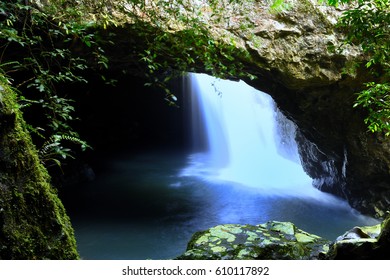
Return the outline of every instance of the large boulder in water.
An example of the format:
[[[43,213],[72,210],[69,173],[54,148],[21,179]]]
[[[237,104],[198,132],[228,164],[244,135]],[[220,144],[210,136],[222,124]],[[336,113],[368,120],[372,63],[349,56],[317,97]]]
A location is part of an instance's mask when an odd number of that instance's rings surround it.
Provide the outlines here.
[[[390,259],[390,214],[388,217],[380,224],[373,226],[359,227],[355,227],[336,239],[336,240],[332,245],[325,259]]]
[[[195,233],[190,241],[186,252],[177,258],[190,260],[195,259],[219,259],[230,260],[235,259],[239,260],[260,259],[301,259],[305,260],[312,259],[318,259],[320,255],[324,255],[328,251],[330,242],[318,236],[311,234],[299,229],[293,224],[289,222],[283,222],[271,221],[264,224],[256,225],[245,225],[231,224],[219,225],[202,232]]]

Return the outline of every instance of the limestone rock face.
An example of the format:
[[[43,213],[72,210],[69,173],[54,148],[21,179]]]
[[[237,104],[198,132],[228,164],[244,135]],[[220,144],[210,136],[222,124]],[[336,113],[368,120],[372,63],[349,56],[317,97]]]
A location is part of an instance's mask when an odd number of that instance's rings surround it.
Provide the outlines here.
[[[265,1],[257,6],[257,10],[253,15],[254,29],[249,33],[247,29],[239,35],[245,40],[246,48],[250,51],[258,68],[268,71],[270,76],[289,89],[300,90],[308,87],[312,88],[331,84],[340,81],[342,74],[340,70],[348,61],[354,60],[359,53],[351,48],[341,53],[329,51],[329,47],[337,45],[340,41],[340,34],[334,31],[334,26],[341,11],[337,11],[325,5],[320,5],[315,1],[306,0],[302,1],[292,0],[286,2],[286,7],[274,12]]]
[[[251,259],[318,259],[319,255],[323,255],[328,251],[330,242],[318,236],[307,233],[299,229],[293,224],[289,222],[282,222],[272,221],[258,226],[229,224],[216,226],[205,231],[196,233],[190,241],[186,252],[177,259],[238,259],[242,260]]]

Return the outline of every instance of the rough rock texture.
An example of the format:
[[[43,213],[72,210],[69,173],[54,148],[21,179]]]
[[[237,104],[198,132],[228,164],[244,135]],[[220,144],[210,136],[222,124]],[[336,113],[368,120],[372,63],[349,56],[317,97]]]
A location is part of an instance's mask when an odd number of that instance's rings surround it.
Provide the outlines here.
[[[0,75],[0,259],[75,259],[79,258],[76,248],[73,229],[63,206],[50,184],[50,179],[46,171],[40,163],[37,153],[25,128],[25,124],[16,102],[16,96],[9,87],[5,78]]]
[[[339,237],[333,242],[328,241],[318,236],[303,231],[297,228],[294,224],[287,222],[270,221],[264,224],[256,225],[244,225],[230,224],[220,225],[201,232],[195,233],[189,243],[186,252],[177,258],[186,260],[203,259],[251,260],[256,259],[278,260],[283,259],[311,259],[332,260],[347,259],[351,260],[366,259],[377,260],[390,258],[390,214],[382,223],[373,226],[355,227],[349,230]]]
[[[389,236],[390,228],[390,216],[388,216],[382,223],[374,226],[360,227],[355,227],[339,237],[337,239],[332,245],[325,259],[390,259],[390,240]]]
[[[282,222],[272,221],[258,226],[229,224],[216,226],[205,231],[196,233],[192,238],[185,253],[176,259],[225,259],[223,260],[236,259],[244,260],[251,259],[318,259],[319,255],[323,255],[328,251],[330,242],[317,236],[305,232],[299,229],[293,224],[289,222]]]

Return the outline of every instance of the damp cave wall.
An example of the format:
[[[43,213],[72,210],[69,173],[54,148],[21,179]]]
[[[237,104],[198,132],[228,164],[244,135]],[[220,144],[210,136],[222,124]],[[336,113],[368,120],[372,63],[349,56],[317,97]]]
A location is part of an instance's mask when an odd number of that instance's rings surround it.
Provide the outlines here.
[[[389,170],[389,139],[382,135],[369,132],[364,122],[366,112],[361,109],[353,109],[355,94],[359,89],[354,82],[339,83],[325,87],[296,89],[291,89],[267,78],[267,82],[258,84],[252,82],[253,86],[270,94],[274,99],[279,109],[298,126],[296,138],[302,165],[307,174],[313,179],[313,186],[325,192],[334,194],[347,200],[352,207],[363,213],[378,217],[382,217],[389,208],[390,197],[389,188],[390,177]]]

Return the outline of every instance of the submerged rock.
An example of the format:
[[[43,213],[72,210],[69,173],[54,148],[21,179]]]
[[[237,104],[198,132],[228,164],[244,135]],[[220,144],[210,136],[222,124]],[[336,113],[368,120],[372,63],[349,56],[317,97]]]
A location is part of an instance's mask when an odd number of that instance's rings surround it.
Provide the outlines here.
[[[287,222],[270,221],[264,224],[256,225],[245,225],[231,224],[219,225],[202,232],[195,233],[188,245],[187,251],[176,259],[221,259],[230,260],[235,259],[239,260],[258,259],[318,259],[320,255],[325,255],[329,248],[330,241],[324,239],[320,237],[306,232],[297,228],[294,224]]]

